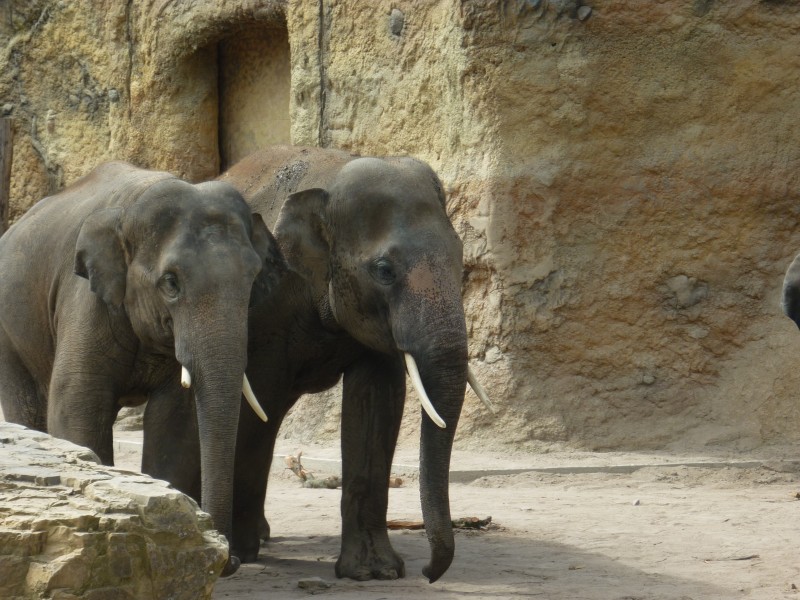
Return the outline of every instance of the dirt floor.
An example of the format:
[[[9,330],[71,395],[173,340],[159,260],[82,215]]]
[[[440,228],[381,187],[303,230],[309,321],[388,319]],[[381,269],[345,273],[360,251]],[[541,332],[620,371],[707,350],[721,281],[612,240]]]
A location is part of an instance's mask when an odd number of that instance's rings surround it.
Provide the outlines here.
[[[262,550],[258,563],[245,565],[232,577],[218,581],[214,599],[302,598],[314,594],[334,599],[445,598],[461,599],[544,598],[550,600],[707,600],[800,598],[800,453],[797,448],[739,455],[723,452],[706,455],[565,452],[515,457],[458,452],[454,455],[451,500],[453,517],[492,517],[492,525],[483,531],[458,531],[454,564],[440,581],[429,585],[420,572],[428,557],[428,545],[423,531],[392,531],[393,547],[406,559],[407,577],[401,580],[360,582],[335,579],[334,566],[339,547],[339,490],[303,488],[295,475],[275,463],[266,505],[274,537]],[[395,457],[403,485],[390,491],[389,519],[420,519],[419,491],[414,468],[415,451],[411,448]],[[337,471],[337,449],[304,447],[303,463],[320,478]],[[136,466],[136,435],[125,432],[117,450],[117,463]],[[301,589],[309,578],[321,578],[322,588]],[[298,449],[285,439],[278,451],[293,455]]]

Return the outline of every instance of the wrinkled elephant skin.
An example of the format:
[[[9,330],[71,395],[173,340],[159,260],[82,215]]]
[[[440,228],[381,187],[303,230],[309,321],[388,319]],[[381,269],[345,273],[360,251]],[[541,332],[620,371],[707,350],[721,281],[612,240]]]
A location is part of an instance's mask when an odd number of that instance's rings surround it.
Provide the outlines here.
[[[193,186],[166,173],[147,171],[119,162],[106,163],[61,192],[39,202],[0,238],[0,400],[7,419],[92,448],[105,464],[113,464],[112,425],[121,406],[140,404],[150,397],[145,418],[163,397],[183,397],[192,408],[191,418],[206,441],[198,452],[196,496],[202,496],[202,507],[211,514],[217,527],[231,540],[232,468],[246,358],[248,306],[267,294],[284,266],[274,240],[259,216],[253,215],[235,188],[217,181]],[[192,376],[194,397],[179,386],[182,365]],[[168,436],[180,437],[184,424],[166,430]],[[224,574],[234,571],[239,562],[233,557]],[[153,460],[171,461],[169,454]]]
[[[254,211],[264,214],[292,271],[285,276],[278,292],[251,313],[248,375],[258,396],[264,400],[270,420],[266,425],[244,412],[239,431],[234,498],[234,547],[244,560],[255,560],[259,549],[258,534],[269,536],[263,510],[269,467],[278,427],[287,411],[303,393],[327,390],[343,376],[342,441],[343,471],[341,552],[336,565],[337,576],[359,579],[404,577],[404,564],[390,544],[386,527],[389,475],[405,399],[405,355],[410,355],[444,429],[421,412],[421,503],[432,556],[423,573],[433,582],[449,568],[454,552],[448,494],[448,478],[451,448],[465,393],[467,374],[467,337],[461,294],[463,246],[447,216],[441,182],[429,166],[411,158],[365,158],[334,150],[276,147],[249,156],[219,178],[239,189]]]

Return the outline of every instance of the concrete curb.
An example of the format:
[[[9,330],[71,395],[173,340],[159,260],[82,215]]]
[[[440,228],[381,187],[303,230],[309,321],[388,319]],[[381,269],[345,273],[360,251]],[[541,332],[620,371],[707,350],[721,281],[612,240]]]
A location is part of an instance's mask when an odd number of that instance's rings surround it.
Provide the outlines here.
[[[450,472],[450,482],[466,484],[487,476],[517,475],[527,473],[556,474],[560,475],[606,473],[628,474],[646,468],[677,468],[681,467],[714,469],[733,468],[748,469],[766,467],[774,471],[787,472],[800,472],[800,461],[788,460],[749,460],[747,461],[688,461],[682,462],[603,465],[540,467],[534,466],[521,468],[497,469],[454,470]],[[329,474],[341,475],[341,460],[303,456],[302,461],[304,467],[309,470]],[[419,473],[418,465],[394,463],[391,471],[393,475],[413,476]],[[134,440],[115,440],[114,444],[115,450],[141,450],[142,443]],[[284,471],[286,454],[274,454],[271,470],[274,473]]]

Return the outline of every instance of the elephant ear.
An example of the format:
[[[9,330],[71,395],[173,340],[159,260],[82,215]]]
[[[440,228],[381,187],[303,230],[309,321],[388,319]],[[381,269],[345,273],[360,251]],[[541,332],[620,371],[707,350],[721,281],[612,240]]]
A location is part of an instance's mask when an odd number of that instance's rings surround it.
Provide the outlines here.
[[[117,308],[121,306],[125,297],[127,265],[120,235],[120,219],[122,210],[118,208],[106,208],[91,214],[84,222],[80,230],[76,244],[74,270],[76,274],[89,280],[91,290],[108,304]]]
[[[329,275],[330,246],[325,217],[330,196],[325,189],[313,188],[291,194],[283,204],[275,228],[275,234],[288,265],[310,281],[318,299],[327,295]]]
[[[279,278],[288,268],[276,240],[266,226],[261,215],[257,213],[252,213],[252,230],[251,243],[261,259],[262,268],[254,282],[251,295],[250,306],[255,306],[268,296],[275,287]]]

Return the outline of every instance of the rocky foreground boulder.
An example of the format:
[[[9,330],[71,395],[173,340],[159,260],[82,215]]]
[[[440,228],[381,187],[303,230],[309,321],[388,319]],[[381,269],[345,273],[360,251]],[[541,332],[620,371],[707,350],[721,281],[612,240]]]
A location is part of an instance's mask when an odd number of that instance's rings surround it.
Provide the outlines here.
[[[163,482],[137,473],[99,465],[97,458],[90,450],[14,424],[0,422],[0,598],[7,600],[38,598],[109,600],[162,598],[195,600],[210,597],[216,580],[227,558],[227,541],[213,527],[210,517],[191,499]]]

